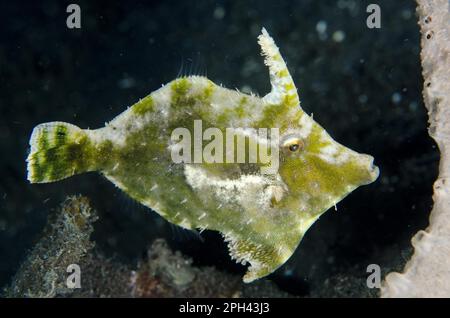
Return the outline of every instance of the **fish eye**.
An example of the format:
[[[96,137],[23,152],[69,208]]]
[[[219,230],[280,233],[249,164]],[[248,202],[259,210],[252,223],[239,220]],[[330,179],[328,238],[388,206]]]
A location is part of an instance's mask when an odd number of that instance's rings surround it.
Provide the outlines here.
[[[288,138],[283,144],[283,147],[293,153],[297,152],[303,148],[304,144],[302,140],[296,137],[290,137],[292,138]]]
[[[294,152],[298,150],[299,148],[299,144],[293,144],[289,146],[289,150],[292,152]]]

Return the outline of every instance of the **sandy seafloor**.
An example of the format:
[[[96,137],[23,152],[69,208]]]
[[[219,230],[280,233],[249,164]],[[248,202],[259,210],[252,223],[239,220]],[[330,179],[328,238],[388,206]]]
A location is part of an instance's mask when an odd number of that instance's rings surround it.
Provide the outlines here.
[[[100,127],[138,100],[181,74],[205,74],[216,83],[263,95],[270,89],[269,79],[256,40],[262,26],[266,27],[279,46],[299,90],[303,109],[309,113],[339,142],[355,150],[373,155],[381,173],[376,183],[358,189],[325,214],[310,229],[292,258],[266,280],[271,280],[282,290],[298,296],[369,296],[375,294],[361,286],[368,264],[380,264],[383,273],[401,268],[411,253],[409,240],[413,233],[426,226],[431,204],[432,183],[437,175],[439,152],[427,134],[427,118],[421,95],[422,83],[419,53],[419,33],[414,1],[376,1],[381,6],[382,24],[380,30],[366,27],[366,6],[371,2],[349,0],[327,1],[195,1],[163,1],[107,2],[77,1],[82,10],[82,29],[72,31],[66,27],[66,7],[61,1],[17,2],[2,3],[0,13],[0,220],[0,286],[6,286],[39,237],[49,212],[55,209],[67,195],[79,193],[89,197],[100,218],[95,224],[92,239],[104,254],[127,264],[135,264],[155,238],[165,238],[171,248],[193,259],[194,266],[213,266],[226,273],[242,275],[246,268],[236,264],[228,257],[225,243],[216,232],[202,232],[202,238],[171,225],[152,211],[134,202],[99,175],[93,173],[77,176],[54,184],[30,185],[26,180],[26,159],[31,130],[38,123],[57,120],[70,122],[84,128]]]

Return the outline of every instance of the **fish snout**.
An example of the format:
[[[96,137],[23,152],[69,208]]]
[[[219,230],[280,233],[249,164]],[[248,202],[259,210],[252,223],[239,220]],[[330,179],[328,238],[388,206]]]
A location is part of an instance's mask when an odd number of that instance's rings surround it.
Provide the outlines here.
[[[374,182],[377,179],[379,175],[379,168],[375,165],[374,164],[374,157],[364,154],[362,159],[363,163],[364,166],[368,173],[368,183]]]

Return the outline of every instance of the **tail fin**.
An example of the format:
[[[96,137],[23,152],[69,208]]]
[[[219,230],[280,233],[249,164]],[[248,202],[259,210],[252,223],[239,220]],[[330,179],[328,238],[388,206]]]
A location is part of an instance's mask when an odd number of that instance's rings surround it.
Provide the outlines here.
[[[90,142],[88,136],[85,131],[74,125],[63,122],[52,122],[37,125],[33,131],[29,143],[31,148],[27,160],[28,180],[32,183],[43,183],[55,181],[63,179],[79,173],[89,171],[89,161],[88,155],[90,146]]]

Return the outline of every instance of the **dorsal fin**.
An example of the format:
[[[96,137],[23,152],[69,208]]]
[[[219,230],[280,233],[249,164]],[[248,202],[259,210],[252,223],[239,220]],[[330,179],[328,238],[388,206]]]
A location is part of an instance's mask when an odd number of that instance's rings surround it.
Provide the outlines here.
[[[264,27],[258,37],[258,42],[262,51],[261,53],[264,57],[264,62],[269,68],[270,79],[272,88],[270,93],[264,96],[263,100],[270,104],[277,104],[286,103],[291,107],[299,107],[300,103],[296,87],[276,44]]]

